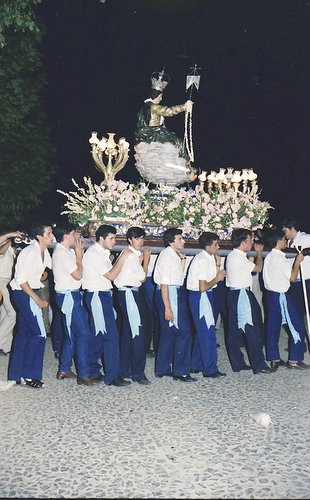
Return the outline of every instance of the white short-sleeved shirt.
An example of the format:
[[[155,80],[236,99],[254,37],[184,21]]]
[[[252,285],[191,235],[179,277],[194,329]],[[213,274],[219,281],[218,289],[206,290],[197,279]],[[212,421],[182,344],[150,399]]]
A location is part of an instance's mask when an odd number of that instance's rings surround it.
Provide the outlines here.
[[[277,292],[285,292],[289,289],[290,285],[290,278],[292,269],[291,264],[285,256],[284,252],[278,249],[274,248],[264,259],[263,272],[263,279],[266,290]]]
[[[226,287],[241,288],[251,287],[253,279],[251,274],[255,266],[255,263],[250,261],[247,257],[245,252],[236,248],[228,254],[226,264]]]
[[[310,246],[310,234],[305,233],[299,231],[296,236],[291,246],[294,247],[298,246],[302,246],[304,248],[309,248]],[[310,256],[305,256],[303,261],[302,262],[301,266],[304,279],[310,279]],[[299,272],[298,278],[300,279],[300,274]]]
[[[83,267],[82,288],[92,292],[97,291],[107,291],[113,288],[111,281],[104,276],[112,267],[112,263],[110,259],[110,252],[108,249],[104,249],[97,241],[92,246],[88,248],[83,257]]]
[[[154,282],[159,285],[163,284],[168,285],[175,285],[182,286],[184,281],[184,274],[181,263],[181,259],[173,249],[170,246],[161,251],[155,265],[154,272]]]
[[[14,250],[10,245],[5,252],[4,254],[0,254],[0,278],[3,279],[7,279],[7,280],[12,278],[12,272],[15,259],[15,252]]]
[[[55,291],[75,290],[80,288],[82,281],[81,279],[79,280],[74,279],[71,275],[77,268],[76,257],[74,250],[72,249],[69,250],[59,243],[57,243],[52,256],[52,267],[54,276],[55,286]]]
[[[128,246],[132,253],[127,257],[122,267],[120,272],[114,281],[115,287],[120,288],[126,286],[140,287],[146,276],[146,274],[141,264],[139,259],[141,252],[137,250],[130,246]]]
[[[193,291],[199,291],[199,281],[202,280],[209,282],[214,279],[217,273],[216,270],[216,261],[214,255],[209,255],[205,250],[201,250],[193,259],[190,265],[187,277],[186,288]],[[216,283],[212,288],[212,289],[216,287]]]
[[[51,257],[48,250],[45,248],[43,262],[41,255],[41,249],[39,244],[35,239],[35,241],[23,249],[19,254],[17,258],[15,269],[14,277],[10,283],[12,290],[21,290],[20,285],[27,282],[32,289],[44,288],[44,284],[40,280],[43,273],[46,267],[51,268],[52,266]]]

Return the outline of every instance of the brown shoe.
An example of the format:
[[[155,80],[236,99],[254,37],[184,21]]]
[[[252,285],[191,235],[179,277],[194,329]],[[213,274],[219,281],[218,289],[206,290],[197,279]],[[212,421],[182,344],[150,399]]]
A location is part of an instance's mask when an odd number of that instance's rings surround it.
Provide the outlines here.
[[[271,361],[271,365],[270,363],[271,368],[276,368],[276,369],[282,366],[287,366],[287,363],[281,359],[278,361]]]
[[[77,375],[71,371],[67,372],[63,371],[58,371],[56,377],[59,380],[63,380],[67,378],[70,379],[76,379],[77,377]]]
[[[293,369],[300,369],[298,370],[309,369],[310,367],[310,365],[308,365],[301,361],[294,362],[290,361],[288,361],[287,366],[288,368]]]
[[[81,377],[77,376],[77,384],[80,385],[90,386],[93,385],[93,382],[91,378],[87,377]]]

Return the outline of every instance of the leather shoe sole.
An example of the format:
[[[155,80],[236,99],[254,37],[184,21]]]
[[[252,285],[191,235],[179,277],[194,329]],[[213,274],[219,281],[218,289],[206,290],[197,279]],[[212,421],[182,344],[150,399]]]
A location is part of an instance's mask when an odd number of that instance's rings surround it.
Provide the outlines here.
[[[288,361],[287,366],[290,369],[297,369],[302,370],[309,369],[310,367],[310,365],[308,365],[306,364],[301,361],[293,362]]]
[[[58,371],[56,377],[59,380],[63,380],[67,378],[70,379],[77,379],[77,375],[71,371],[69,372],[62,371]]]
[[[99,383],[103,382],[104,378],[104,374],[103,376],[100,372],[96,377],[91,377],[93,376],[88,377],[94,382],[92,383]]]
[[[194,382],[198,380],[194,378],[189,375],[185,375],[183,376],[173,376],[173,380],[175,380],[185,382]]]
[[[279,361],[271,361],[270,366],[271,368],[275,368],[276,369],[283,366],[284,367],[288,366],[287,365],[286,361],[285,363],[281,358]]]
[[[217,378],[221,377],[226,376],[226,373],[224,373],[219,371],[214,373],[209,374],[207,373],[203,373],[203,377],[208,378]]]
[[[244,367],[239,370],[232,370],[235,372],[245,371],[252,370],[252,368],[250,366],[246,365],[244,366],[246,367]]]
[[[79,385],[92,386],[93,384],[93,382],[91,378],[81,377],[78,376],[77,379],[77,384]]]
[[[132,378],[133,382],[135,382],[141,385],[149,385],[152,383],[146,378],[144,379],[137,380],[133,379]]]
[[[127,386],[132,382],[122,379],[124,378],[119,377],[106,385],[110,386],[123,387]]]
[[[256,374],[262,373],[265,374],[273,373],[278,369],[276,368],[271,368],[267,367],[267,368],[257,370],[253,370],[253,373]]]

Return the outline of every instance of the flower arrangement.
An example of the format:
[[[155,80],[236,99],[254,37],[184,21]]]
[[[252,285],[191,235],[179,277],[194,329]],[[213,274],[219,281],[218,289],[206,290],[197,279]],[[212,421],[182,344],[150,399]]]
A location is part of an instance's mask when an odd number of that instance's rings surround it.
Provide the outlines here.
[[[181,228],[186,237],[196,239],[202,231],[211,231],[219,234],[221,239],[229,239],[233,228],[240,227],[254,230],[262,228],[268,220],[268,210],[272,208],[268,202],[260,201],[257,194],[254,195],[233,190],[222,191],[217,189],[207,194],[201,186],[197,186],[193,189],[180,188],[173,186],[160,186],[155,189],[149,189],[145,183],[134,184],[114,179],[106,184],[102,183],[100,185],[92,184],[91,179],[84,177],[85,188],[80,188],[73,178],[72,182],[78,190],[69,192],[57,191],[66,196],[65,210],[61,214],[67,214],[70,221],[84,227],[90,220],[99,225],[104,222],[110,223],[118,222],[118,233],[125,233],[129,225],[136,225],[145,226],[147,234],[160,234],[167,226],[176,226]],[[157,225],[157,231],[153,230]]]

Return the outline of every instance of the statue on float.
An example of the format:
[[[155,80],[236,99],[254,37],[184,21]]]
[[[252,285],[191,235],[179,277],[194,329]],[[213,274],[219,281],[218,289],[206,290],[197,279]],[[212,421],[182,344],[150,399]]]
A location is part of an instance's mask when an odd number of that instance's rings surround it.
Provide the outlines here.
[[[168,75],[162,70],[161,72],[153,73],[151,80],[152,85],[149,97],[144,100],[144,104],[138,114],[137,128],[135,134],[136,143],[135,148],[135,153],[136,167],[141,176],[146,180],[157,185],[162,184],[174,186],[193,181],[196,177],[195,169],[190,165],[193,160],[192,156],[186,147],[185,139],[183,142],[174,132],[167,129],[165,125],[165,118],[173,116],[185,112],[185,123],[191,122],[193,102],[189,99],[183,104],[170,107],[161,105],[164,90],[170,80]]]

